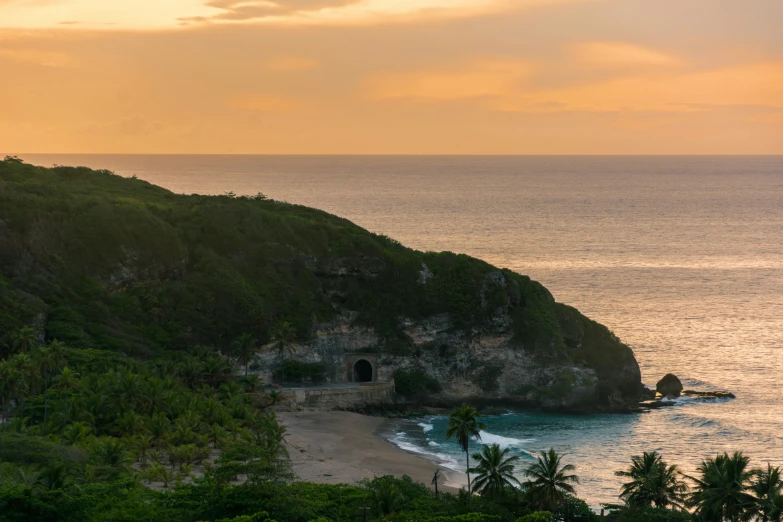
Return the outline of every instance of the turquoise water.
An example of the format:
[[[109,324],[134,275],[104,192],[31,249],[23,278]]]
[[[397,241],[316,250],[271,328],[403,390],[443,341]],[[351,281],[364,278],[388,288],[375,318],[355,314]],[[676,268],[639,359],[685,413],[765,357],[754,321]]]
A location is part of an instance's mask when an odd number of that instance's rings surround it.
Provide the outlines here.
[[[181,193],[265,193],[274,198],[324,209],[418,249],[463,252],[528,275],[546,285],[558,300],[575,306],[590,317],[607,325],[635,350],[645,384],[652,386],[668,371],[679,375],[687,388],[728,390],[738,395],[736,400],[713,402],[682,400],[675,406],[644,414],[604,416],[560,416],[525,413],[489,418],[485,442],[502,441],[528,460],[534,452],[551,447],[565,453],[582,480],[577,492],[593,504],[615,501],[620,482],[613,473],[642,451],[656,450],[691,473],[700,459],[725,450],[745,450],[757,466],[769,461],[783,466],[783,400],[779,394],[783,368],[783,157],[535,157],[145,156],[48,156],[21,154],[24,159],[44,164],[82,164],[137,176]],[[434,426],[427,432],[416,421],[393,438],[402,446],[439,460],[446,467],[464,469],[454,444],[443,441],[445,419],[435,418],[422,423]]]

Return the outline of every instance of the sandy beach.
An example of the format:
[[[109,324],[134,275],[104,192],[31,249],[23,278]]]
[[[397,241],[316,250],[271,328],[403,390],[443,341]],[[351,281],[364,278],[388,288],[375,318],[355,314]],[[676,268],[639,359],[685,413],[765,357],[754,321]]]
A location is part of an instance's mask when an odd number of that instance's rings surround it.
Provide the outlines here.
[[[363,479],[386,475],[409,475],[413,480],[429,485],[438,467],[436,463],[404,451],[382,438],[380,434],[393,429],[395,421],[340,411],[305,411],[278,413],[279,418],[288,428],[286,438],[294,473],[300,480],[321,483],[343,483],[352,484]],[[456,491],[461,477],[457,473],[440,468],[443,477],[440,483],[441,491]]]

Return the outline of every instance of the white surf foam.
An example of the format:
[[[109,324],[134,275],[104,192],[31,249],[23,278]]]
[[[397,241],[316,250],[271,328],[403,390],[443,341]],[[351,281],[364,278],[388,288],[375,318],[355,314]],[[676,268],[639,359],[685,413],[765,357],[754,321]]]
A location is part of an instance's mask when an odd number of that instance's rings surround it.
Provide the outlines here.
[[[501,436],[485,431],[480,431],[480,442],[487,445],[498,444],[503,449],[510,447],[521,448],[524,443],[531,442],[531,439],[521,439]]]
[[[419,423],[418,426],[420,426],[423,430],[426,433],[430,431],[434,428],[433,424],[425,423]]]
[[[463,471],[463,469],[453,456],[445,453],[430,451],[415,444],[409,442],[400,437],[394,437],[391,441],[401,449],[413,453],[419,454],[437,462],[442,467],[455,471]]]

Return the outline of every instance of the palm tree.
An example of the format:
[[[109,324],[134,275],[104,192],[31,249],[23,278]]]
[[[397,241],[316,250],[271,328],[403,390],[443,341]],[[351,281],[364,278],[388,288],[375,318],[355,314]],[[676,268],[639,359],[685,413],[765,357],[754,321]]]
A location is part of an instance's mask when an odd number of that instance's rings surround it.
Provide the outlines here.
[[[294,328],[292,324],[286,321],[282,321],[276,325],[272,333],[272,339],[276,344],[279,354],[281,373],[281,386],[283,386],[285,374],[284,367],[284,354],[286,350],[290,350],[290,346],[296,341],[297,336]]]
[[[51,347],[40,347],[35,350],[35,359],[38,367],[43,375],[43,382],[42,389],[44,397],[44,412],[43,421],[41,425],[41,436],[45,436],[47,427],[49,404],[49,396],[48,389],[50,382],[51,375],[50,370],[54,370],[54,356]]]
[[[513,474],[514,470],[514,464],[520,460],[518,456],[507,456],[508,448],[501,450],[498,444],[483,445],[482,451],[473,454],[472,459],[478,463],[476,467],[469,469],[476,474],[473,484],[473,489],[483,495],[487,495],[491,498],[496,498],[508,487],[521,486],[521,484]]]
[[[219,356],[207,357],[203,362],[203,367],[204,377],[209,385],[215,388],[217,388],[223,383],[227,381],[233,372],[232,364],[231,361]]]
[[[66,354],[68,347],[63,343],[55,339],[49,343],[48,347],[51,355],[51,359],[53,364],[53,372],[57,373],[67,358]]]
[[[92,448],[92,452],[98,462],[102,465],[117,469],[125,469],[130,462],[129,456],[121,442],[116,439],[108,437],[101,440],[96,441]]]
[[[670,506],[683,508],[684,496],[687,490],[687,485],[679,479],[680,473],[676,466],[668,466],[657,452],[646,452],[641,456],[632,456],[632,465],[625,471],[617,471],[614,475],[631,479],[632,480],[622,485],[620,498],[624,500],[628,506],[634,508],[652,506],[664,508]]]
[[[236,354],[238,362],[244,366],[244,373],[246,377],[248,374],[248,367],[254,356],[258,350],[258,346],[256,341],[250,334],[246,333],[240,336],[234,343],[234,353]]]
[[[19,412],[19,417],[24,418],[25,400],[28,394],[33,394],[34,387],[32,383],[35,370],[30,357],[27,353],[19,353],[9,359],[11,377],[13,380],[11,383],[11,388],[13,392]]]
[[[381,516],[393,514],[406,500],[399,488],[392,480],[382,480],[372,490],[372,498]]]
[[[12,342],[13,349],[22,353],[28,353],[38,346],[38,336],[35,330],[29,326],[21,327],[14,336]]]
[[[477,410],[468,404],[463,405],[453,410],[449,418],[449,425],[446,435],[447,439],[455,438],[462,449],[466,454],[466,459],[467,463],[466,470],[468,482],[468,492],[469,496],[471,492],[469,446],[471,436],[480,441],[480,431],[487,427],[479,420],[481,416]]]
[[[80,422],[74,422],[66,427],[62,435],[61,440],[71,445],[79,443],[85,440],[89,436],[92,429],[90,426]]]
[[[63,425],[63,429],[68,423],[68,412],[69,394],[71,390],[79,389],[79,374],[66,366],[59,375],[55,377],[54,382],[55,386],[58,391],[65,391],[65,404],[66,408],[65,413],[65,420]]]
[[[140,375],[128,369],[124,369],[117,373],[116,378],[115,390],[119,404],[119,409],[120,413],[124,413],[128,409],[133,411],[135,406],[143,399],[143,381]]]
[[[751,488],[756,498],[756,510],[760,521],[765,522],[779,522],[783,517],[783,479],[781,476],[781,471],[779,467],[772,467],[769,463],[765,470],[758,469],[753,472],[753,476]]]
[[[561,465],[562,456],[558,455],[553,448],[547,452],[541,451],[536,463],[530,465],[524,473],[531,479],[522,484],[529,498],[536,504],[543,509],[553,512],[569,495],[573,495],[575,491],[573,484],[579,484],[579,479],[575,474],[568,474],[576,469],[573,465]]]
[[[717,456],[713,459],[704,460],[698,468],[699,478],[692,478],[696,485],[691,496],[691,504],[696,507],[696,514],[706,520],[741,522],[752,518],[755,502],[753,495],[748,492],[753,474],[748,468],[749,458],[744,456],[741,452],[736,452],[730,456],[726,453]]]
[[[203,379],[203,367],[201,362],[197,357],[188,356],[177,367],[177,372],[181,377],[184,383],[191,389],[195,389],[196,385]]]
[[[36,482],[37,485],[47,490],[52,490],[64,488],[69,484],[69,480],[68,471],[64,463],[51,463],[42,470],[38,475]]]

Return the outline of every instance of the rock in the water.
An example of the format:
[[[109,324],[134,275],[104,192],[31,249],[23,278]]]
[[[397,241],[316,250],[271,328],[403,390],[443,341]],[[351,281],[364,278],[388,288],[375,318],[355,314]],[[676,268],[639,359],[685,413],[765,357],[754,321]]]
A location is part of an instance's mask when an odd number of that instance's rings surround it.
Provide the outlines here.
[[[665,397],[679,397],[683,389],[683,386],[679,378],[672,374],[667,374],[656,384],[656,391]]]
[[[642,388],[640,394],[641,398],[647,400],[652,400],[656,398],[656,392],[651,390],[645,386],[642,386]]]
[[[733,399],[737,397],[733,393],[726,391],[706,391],[684,390],[682,393],[682,395],[707,399]]]

